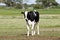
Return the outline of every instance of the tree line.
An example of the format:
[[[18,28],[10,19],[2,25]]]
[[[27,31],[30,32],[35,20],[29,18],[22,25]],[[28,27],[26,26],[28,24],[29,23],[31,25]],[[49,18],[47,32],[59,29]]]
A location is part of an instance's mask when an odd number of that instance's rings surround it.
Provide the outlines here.
[[[34,7],[32,8],[37,9],[48,8],[53,7],[51,8],[56,7],[58,6],[58,3],[54,0],[38,0],[34,1],[37,3],[35,4],[30,4],[32,5],[27,4],[28,0],[20,0],[14,1],[10,1],[6,0],[8,1],[4,0],[0,0],[0,2],[2,2],[6,3],[8,7],[13,7],[22,9],[20,8],[25,9],[27,9],[29,7]],[[25,2],[27,3],[24,3]]]

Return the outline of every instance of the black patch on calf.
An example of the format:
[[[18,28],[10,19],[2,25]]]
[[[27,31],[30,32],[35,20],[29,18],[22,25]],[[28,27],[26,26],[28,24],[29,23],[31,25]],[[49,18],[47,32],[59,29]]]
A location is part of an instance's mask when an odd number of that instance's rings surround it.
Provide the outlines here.
[[[24,14],[24,12],[21,12],[21,14]]]
[[[39,20],[39,13],[38,12],[34,12],[36,13],[35,20],[35,22],[38,22]]]
[[[24,19],[25,17],[25,13],[23,12],[20,13],[23,14],[24,14]]]
[[[28,12],[27,16],[28,20],[34,21],[35,17],[33,12],[31,11],[29,12]]]
[[[28,22],[27,18],[26,20],[25,18],[26,22]]]
[[[35,20],[35,22],[38,22],[39,21],[39,13],[38,12],[35,12],[35,14],[34,13],[33,11],[28,12],[27,16],[28,20],[34,21]],[[36,15],[35,15],[36,14]]]

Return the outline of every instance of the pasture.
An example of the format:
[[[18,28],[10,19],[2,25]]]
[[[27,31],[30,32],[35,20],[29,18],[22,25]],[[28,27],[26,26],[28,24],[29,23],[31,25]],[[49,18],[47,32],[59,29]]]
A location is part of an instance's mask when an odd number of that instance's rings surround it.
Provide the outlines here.
[[[26,34],[27,31],[26,26],[25,19],[24,21],[23,16],[0,16],[0,40],[37,40],[35,39],[41,40],[45,40],[43,39],[48,40],[60,40],[60,21],[59,16],[55,15],[54,17],[53,15],[51,16],[46,17],[48,16],[44,14],[45,15],[40,15],[40,35],[38,35],[27,37]],[[55,17],[56,17],[56,18],[55,19]]]
[[[20,14],[21,12],[21,10],[19,9],[0,9],[0,40],[60,40],[60,9],[45,9],[47,10],[43,9],[37,10],[41,13],[40,16],[40,23],[39,21],[40,25],[39,28],[40,26],[40,35],[31,36],[27,37],[26,34],[27,30],[26,27],[26,23],[23,17],[24,16]]]
[[[21,9],[16,9],[12,8],[14,9],[0,9],[0,15],[21,15],[21,11],[25,11]],[[37,11],[41,14],[60,14],[60,9],[40,9],[38,10]],[[27,8],[27,10],[28,10],[28,9]]]

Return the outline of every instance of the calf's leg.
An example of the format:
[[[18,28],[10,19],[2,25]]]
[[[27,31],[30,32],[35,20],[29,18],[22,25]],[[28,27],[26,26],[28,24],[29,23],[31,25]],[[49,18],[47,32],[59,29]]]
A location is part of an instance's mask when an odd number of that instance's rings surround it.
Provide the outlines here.
[[[29,36],[30,29],[28,25],[27,26],[27,36]]]
[[[39,36],[39,22],[37,25],[37,33]]]
[[[31,29],[32,37],[35,33],[34,26],[35,28],[34,23],[35,22],[32,22],[32,27]]]

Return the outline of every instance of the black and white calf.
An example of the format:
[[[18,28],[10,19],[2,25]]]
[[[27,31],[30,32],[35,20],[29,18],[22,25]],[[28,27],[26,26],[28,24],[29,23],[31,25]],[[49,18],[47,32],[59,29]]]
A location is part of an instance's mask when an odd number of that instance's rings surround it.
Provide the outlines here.
[[[27,36],[29,36],[31,30],[32,37],[34,35],[35,35],[36,32],[39,36],[39,14],[36,10],[34,11],[26,11],[21,13],[24,14],[24,17],[26,21],[27,25],[27,31],[28,29],[27,33]],[[36,28],[37,23],[38,25]],[[37,32],[36,30],[37,27]],[[30,28],[31,28],[31,29],[30,30]]]

